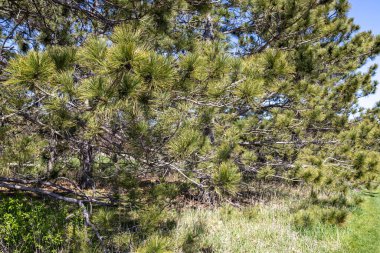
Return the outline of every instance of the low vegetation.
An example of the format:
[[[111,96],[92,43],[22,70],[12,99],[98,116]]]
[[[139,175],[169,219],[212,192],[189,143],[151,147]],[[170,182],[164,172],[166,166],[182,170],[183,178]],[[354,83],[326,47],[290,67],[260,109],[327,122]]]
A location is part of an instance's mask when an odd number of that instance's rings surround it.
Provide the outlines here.
[[[218,206],[193,205],[189,203],[182,208],[162,207],[155,205],[145,205],[139,208],[130,208],[122,210],[93,209],[93,223],[101,229],[100,234],[105,235],[102,242],[113,252],[142,252],[146,253],[183,252],[303,252],[376,252],[379,237],[377,216],[380,208],[378,195],[370,196],[359,194],[352,195],[348,201],[364,200],[363,204],[352,206],[352,215],[344,216],[336,215],[339,205],[335,202],[335,207],[329,209],[323,206],[323,200],[306,211],[302,208],[308,200],[306,193],[280,184],[278,189],[289,193],[278,196],[273,195],[270,200],[266,198],[254,199],[251,205],[239,206],[233,203],[228,203]],[[2,248],[15,252],[102,252],[100,244],[89,244],[88,241],[94,236],[89,228],[86,228],[81,214],[76,208],[65,205],[57,205],[56,201],[43,200],[30,196],[17,195],[10,198],[2,195],[0,214],[2,226],[0,230]]]

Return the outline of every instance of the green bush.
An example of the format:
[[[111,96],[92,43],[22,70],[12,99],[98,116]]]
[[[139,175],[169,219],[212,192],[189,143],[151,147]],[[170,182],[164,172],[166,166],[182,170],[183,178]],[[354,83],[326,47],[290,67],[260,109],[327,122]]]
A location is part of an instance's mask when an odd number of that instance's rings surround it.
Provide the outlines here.
[[[339,225],[345,222],[349,212],[348,212],[347,208],[326,207],[316,206],[318,205],[313,205],[308,208],[300,210],[293,215],[293,223],[297,228],[302,229],[308,228],[318,224],[322,224]]]
[[[152,236],[152,237],[148,239],[142,247],[138,248],[137,252],[140,253],[168,253],[173,251],[170,251],[170,244],[168,238],[156,235],[157,236]]]
[[[228,162],[223,162],[217,169],[213,175],[213,179],[217,193],[221,195],[225,194],[229,194],[233,195],[237,193],[238,192],[239,184],[241,180],[241,175],[237,167],[237,166],[232,163]]]
[[[314,213],[309,210],[301,210],[294,214],[293,219],[294,224],[297,228],[302,229],[310,227],[316,223],[317,222],[317,218]]]
[[[75,215],[69,219],[70,215],[69,208],[61,203],[52,202],[44,200],[35,201],[32,197],[6,196],[0,196],[0,237],[3,244],[7,247],[10,252],[58,252],[63,245],[68,248],[67,242],[75,242],[81,227],[81,220],[79,215],[76,215],[76,211],[73,211]],[[71,233],[67,233],[70,228]]]

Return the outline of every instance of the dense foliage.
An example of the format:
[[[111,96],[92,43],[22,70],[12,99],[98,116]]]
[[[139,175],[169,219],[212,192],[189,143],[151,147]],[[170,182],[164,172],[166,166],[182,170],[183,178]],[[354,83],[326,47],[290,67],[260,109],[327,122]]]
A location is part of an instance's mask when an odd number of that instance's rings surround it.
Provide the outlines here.
[[[14,195],[10,198],[2,194],[0,201],[0,222],[1,226],[0,231],[0,250],[6,252],[39,252],[44,251],[55,252],[59,252],[59,249],[66,245],[65,249],[79,250],[80,246],[79,242],[85,238],[82,229],[82,222],[76,214],[76,209],[72,210],[62,203],[58,204],[42,200],[34,201],[31,196]]]
[[[0,2],[2,25],[2,66],[0,89],[0,141],[1,187],[15,190],[28,191],[79,205],[88,226],[92,227],[99,240],[108,233],[92,225],[85,203],[91,203],[117,209],[126,208],[127,204],[140,207],[152,202],[159,209],[178,198],[190,198],[213,204],[225,200],[240,204],[251,198],[255,187],[283,182],[310,191],[310,199],[326,203],[327,213],[338,223],[345,219],[345,210],[334,209],[349,205],[346,196],[352,189],[377,187],[380,168],[379,143],[380,137],[379,108],[363,111],[358,105],[358,99],[375,92],[377,83],[371,79],[377,67],[372,65],[366,72],[359,69],[380,52],[380,38],[360,30],[347,15],[349,4],[347,0],[297,0],[205,1],[104,1],[50,0],[16,1],[5,0]],[[323,213],[310,207],[298,215],[302,219],[312,212]]]

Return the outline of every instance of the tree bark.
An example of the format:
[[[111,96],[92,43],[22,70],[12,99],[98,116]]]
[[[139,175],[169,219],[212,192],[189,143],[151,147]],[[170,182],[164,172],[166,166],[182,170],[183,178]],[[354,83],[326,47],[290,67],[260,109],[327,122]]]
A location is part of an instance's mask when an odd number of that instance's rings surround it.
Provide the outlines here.
[[[53,171],[56,159],[56,141],[53,135],[53,138],[50,143],[49,148],[49,158],[47,166],[47,176],[49,177],[51,176],[51,172]]]
[[[93,175],[93,150],[90,141],[86,141],[81,147],[81,169],[79,179],[79,184],[82,189],[86,189],[91,188],[94,186]]]

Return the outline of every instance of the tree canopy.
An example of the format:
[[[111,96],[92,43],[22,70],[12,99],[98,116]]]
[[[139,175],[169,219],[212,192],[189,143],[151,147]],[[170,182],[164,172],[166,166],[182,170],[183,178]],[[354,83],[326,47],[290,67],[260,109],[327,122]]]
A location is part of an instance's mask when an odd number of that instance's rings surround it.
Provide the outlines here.
[[[143,189],[146,181],[158,184],[169,183],[180,185],[180,195],[191,195],[212,204],[226,199],[238,202],[250,197],[248,189],[256,182],[268,183],[279,182],[311,188],[314,193],[343,197],[350,189],[377,187],[380,169],[379,142],[380,138],[379,107],[366,111],[359,107],[357,99],[375,93],[377,82],[372,79],[376,70],[375,64],[365,71],[361,68],[380,52],[380,38],[369,32],[362,32],[348,15],[349,3],[345,0],[263,0],[199,1],[49,0],[16,1],[4,0],[0,2],[2,39],[1,57],[2,61],[0,91],[0,141],[1,187],[36,193],[80,205],[87,217],[86,203],[122,206],[124,193]],[[106,189],[105,195],[95,194],[90,198],[85,189]],[[70,187],[57,183],[63,180],[69,181]]]

